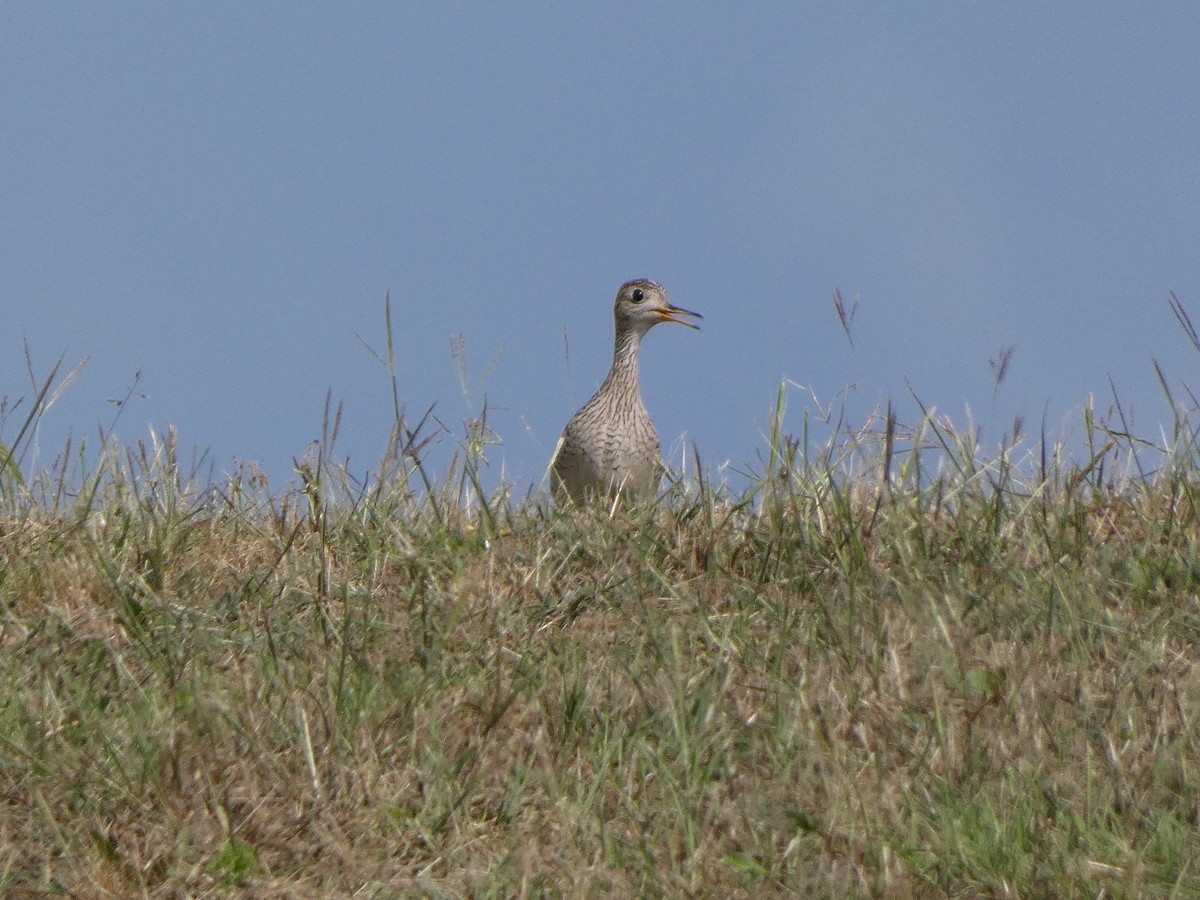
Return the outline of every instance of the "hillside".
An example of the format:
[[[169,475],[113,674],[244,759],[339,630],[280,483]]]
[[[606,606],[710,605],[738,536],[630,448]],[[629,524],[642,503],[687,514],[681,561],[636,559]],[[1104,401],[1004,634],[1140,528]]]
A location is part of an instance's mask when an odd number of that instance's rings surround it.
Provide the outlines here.
[[[1200,891],[1198,600],[1200,455],[1185,418],[1167,447],[1137,441],[1088,411],[1090,457],[1075,463],[1034,435],[987,454],[936,414],[908,432],[887,416],[813,446],[775,430],[754,487],[740,497],[707,482],[675,486],[652,508],[575,510],[475,491],[478,451],[465,439],[452,469],[436,476],[423,470],[420,438],[403,425],[379,472],[357,482],[319,451],[299,466],[300,486],[272,491],[252,469],[213,485],[181,473],[172,435],[130,448],[104,446],[88,469],[22,475],[13,455],[4,470],[0,550],[4,696],[0,706],[0,884],[5,895],[338,897],[439,896],[1193,896]]]

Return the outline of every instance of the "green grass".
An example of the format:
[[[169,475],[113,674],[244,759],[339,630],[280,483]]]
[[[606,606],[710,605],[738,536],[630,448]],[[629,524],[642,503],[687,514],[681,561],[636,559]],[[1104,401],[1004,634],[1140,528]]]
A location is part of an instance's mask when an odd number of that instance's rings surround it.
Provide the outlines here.
[[[673,488],[656,509],[566,509],[481,490],[479,472],[491,435],[484,415],[470,423],[450,469],[435,476],[422,463],[433,422],[409,428],[397,400],[395,436],[377,473],[359,480],[330,462],[337,412],[294,489],[272,491],[252,468],[214,485],[184,473],[171,435],[132,447],[68,448],[58,470],[29,474],[20,464],[39,405],[0,458],[0,891],[3,895],[342,897],[431,896],[1196,896],[1200,891],[1200,527],[1200,449],[1182,412],[1168,447],[1130,437],[1120,413],[1084,415],[1090,457],[1073,464],[1043,438],[1013,435],[991,455],[932,411],[907,432],[890,411],[860,428],[806,421],[800,437],[785,433],[782,390],[762,469],[741,497],[707,481]]]

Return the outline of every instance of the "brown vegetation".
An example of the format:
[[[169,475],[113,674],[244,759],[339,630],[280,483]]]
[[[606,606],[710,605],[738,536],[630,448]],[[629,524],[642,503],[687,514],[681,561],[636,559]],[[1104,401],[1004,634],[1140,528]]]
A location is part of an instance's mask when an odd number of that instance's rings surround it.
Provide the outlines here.
[[[171,440],[124,457],[112,450],[72,500],[8,479],[0,535],[0,791],[0,883],[7,895],[312,897],[317,896],[1012,896],[1193,895],[1200,891],[1198,596],[1197,455],[1186,428],[1146,473],[1115,431],[1082,467],[1042,450],[1024,468],[1010,465],[1011,448],[988,460],[931,415],[920,433],[901,438],[893,422],[837,438],[812,459],[776,430],[759,484],[739,500],[703,484],[673,491],[657,509],[563,510],[470,493],[469,469],[418,491],[418,454],[396,454],[376,479],[357,489],[321,460],[303,469],[303,488],[275,497],[249,476],[202,488],[180,477]]]

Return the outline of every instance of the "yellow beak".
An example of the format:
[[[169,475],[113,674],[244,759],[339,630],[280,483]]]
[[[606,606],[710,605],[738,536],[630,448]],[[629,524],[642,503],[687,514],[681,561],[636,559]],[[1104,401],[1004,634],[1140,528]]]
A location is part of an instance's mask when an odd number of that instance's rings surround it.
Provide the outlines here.
[[[677,317],[680,316],[687,316],[702,319],[700,314],[683,308],[672,306],[667,307],[654,310],[662,321],[671,322],[689,327],[698,330],[699,326]]]

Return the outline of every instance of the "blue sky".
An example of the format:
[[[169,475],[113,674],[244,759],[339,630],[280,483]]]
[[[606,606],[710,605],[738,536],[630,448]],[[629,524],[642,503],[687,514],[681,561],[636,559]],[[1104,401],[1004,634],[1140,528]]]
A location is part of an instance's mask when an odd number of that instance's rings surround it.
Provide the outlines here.
[[[667,452],[695,441],[707,466],[754,464],[779,382],[790,378],[828,401],[848,384],[857,415],[889,397],[911,412],[908,389],[960,422],[968,405],[993,441],[1016,415],[1070,430],[1089,394],[1108,404],[1110,376],[1141,430],[1153,434],[1169,415],[1150,362],[1186,383],[1199,362],[1166,306],[1169,289],[1200,317],[1200,9],[1193,3],[919,4],[239,4],[6,5],[0,22],[0,395],[29,394],[23,342],[42,375],[59,355],[92,363],[49,415],[40,437],[43,459],[109,421],[138,372],[137,392],[116,429],[126,444],[174,424],[184,447],[205,447],[216,473],[254,459],[278,482],[319,432],[326,391],[346,407],[338,452],[362,473],[378,460],[390,427],[390,383],[358,339],[382,347],[384,295],[393,301],[402,399],[413,415],[430,406],[454,429],[486,399],[501,443],[489,457],[522,490],[539,480],[562,425],[602,380],[611,358],[611,298],[627,278],[659,279],[676,303],[705,314],[702,332],[661,326],[644,343],[642,385]],[[831,307],[834,288],[858,307],[852,350]],[[464,397],[450,351],[454,335],[464,338],[472,378]],[[989,360],[1015,345],[1009,378],[994,395]],[[788,423],[798,430],[805,397],[793,394]]]

